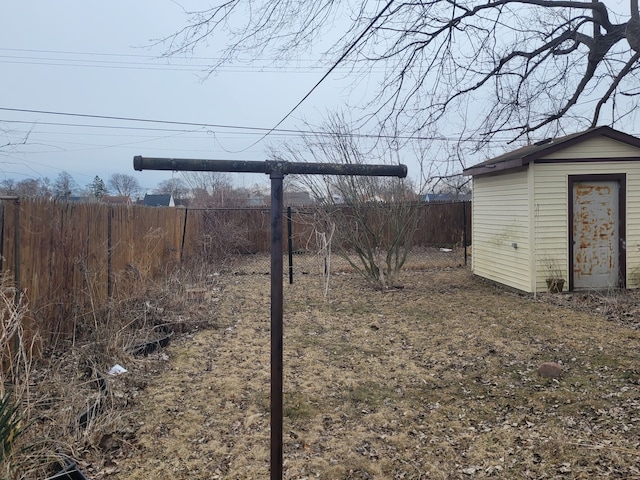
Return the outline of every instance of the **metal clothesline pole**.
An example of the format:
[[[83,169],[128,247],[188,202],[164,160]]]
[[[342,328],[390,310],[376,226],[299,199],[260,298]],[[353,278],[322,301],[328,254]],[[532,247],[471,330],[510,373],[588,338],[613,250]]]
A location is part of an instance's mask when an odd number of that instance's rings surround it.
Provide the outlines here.
[[[271,261],[271,376],[270,429],[271,441],[270,480],[281,480],[283,475],[283,250],[282,246],[283,236],[283,179],[288,174],[319,175],[388,176],[403,178],[408,174],[406,165],[333,164],[327,163],[297,163],[281,161],[243,161],[167,158],[154,158],[135,156],[133,162],[135,170],[205,171],[214,172],[263,173],[270,175],[271,185],[271,245],[270,249]]]

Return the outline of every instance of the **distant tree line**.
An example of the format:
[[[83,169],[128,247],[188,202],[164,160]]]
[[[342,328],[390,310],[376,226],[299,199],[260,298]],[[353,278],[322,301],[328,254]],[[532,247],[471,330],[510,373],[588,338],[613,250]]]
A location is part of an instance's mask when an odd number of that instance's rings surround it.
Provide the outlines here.
[[[96,175],[91,183],[81,188],[72,175],[65,171],[61,171],[53,181],[46,177],[32,178],[17,181],[11,178],[0,179],[0,195],[7,196],[32,197],[41,197],[64,200],[79,197],[89,197],[97,199],[109,194],[134,198],[140,194],[142,190],[137,180],[129,175],[116,173],[111,175],[107,182]]]
[[[232,208],[251,207],[268,205],[270,200],[268,187],[256,185],[249,188],[234,186],[228,173],[216,172],[181,172],[180,176],[173,177],[159,183],[150,193],[172,195],[176,203],[194,208]],[[53,181],[46,177],[25,179],[17,181],[11,178],[0,179],[0,196],[36,197],[60,200],[75,200],[80,199],[99,200],[106,196],[128,197],[134,202],[142,199],[145,192],[136,178],[129,174],[113,173],[106,181],[96,175],[91,182],[82,188],[68,172],[62,171]],[[321,190],[293,176],[285,180],[285,205],[306,205],[325,202],[330,196],[330,201],[340,203],[349,201],[344,192],[337,184],[327,184]],[[468,180],[460,175],[442,177],[435,177],[428,193],[444,193],[457,195],[470,192]],[[379,182],[376,186],[375,192],[369,192],[369,200],[389,202],[399,195],[396,186],[390,187],[386,182]],[[402,198],[419,201],[424,197],[409,180],[404,180]],[[293,150],[286,152],[292,154]]]
[[[36,197],[60,200],[90,199],[98,200],[106,196],[119,196],[128,197],[134,202],[143,198],[145,192],[136,178],[128,174],[114,173],[106,181],[96,175],[90,183],[82,188],[70,173],[63,171],[53,180],[46,177],[17,180],[8,177],[0,181],[0,196]],[[214,172],[182,172],[181,176],[162,181],[149,193],[158,194],[170,194],[178,203],[198,208],[209,208],[255,206],[264,205],[268,200],[268,193],[256,185],[252,188],[235,188],[227,174]]]

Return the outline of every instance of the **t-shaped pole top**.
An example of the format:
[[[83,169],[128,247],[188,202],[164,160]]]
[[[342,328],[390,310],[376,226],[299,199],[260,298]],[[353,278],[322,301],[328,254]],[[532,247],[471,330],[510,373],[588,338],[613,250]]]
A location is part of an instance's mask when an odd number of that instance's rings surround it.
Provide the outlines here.
[[[134,156],[134,169],[138,171],[147,170],[194,171],[227,172],[281,174],[309,174],[332,175],[377,176],[391,176],[404,179],[407,175],[407,166],[402,164],[392,165],[346,164],[294,162],[280,161],[263,161],[208,160],[200,159],[165,158],[154,158]]]

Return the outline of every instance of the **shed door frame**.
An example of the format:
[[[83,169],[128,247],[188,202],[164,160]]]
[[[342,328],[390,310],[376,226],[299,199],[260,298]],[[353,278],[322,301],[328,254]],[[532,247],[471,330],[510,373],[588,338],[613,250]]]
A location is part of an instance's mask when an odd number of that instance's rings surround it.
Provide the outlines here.
[[[569,290],[574,290],[574,260],[573,215],[574,214],[573,199],[574,183],[594,181],[617,181],[619,185],[618,198],[618,224],[619,228],[618,235],[618,266],[619,288],[626,288],[626,173],[617,173],[615,174],[580,174],[568,176],[568,262]]]

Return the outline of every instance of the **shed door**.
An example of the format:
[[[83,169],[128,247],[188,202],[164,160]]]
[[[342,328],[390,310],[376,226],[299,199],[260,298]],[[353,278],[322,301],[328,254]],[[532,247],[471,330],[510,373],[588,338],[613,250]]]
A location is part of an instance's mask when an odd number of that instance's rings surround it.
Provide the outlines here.
[[[592,288],[599,289],[619,286],[620,272],[619,258],[620,232],[620,182],[616,180],[590,181],[573,181],[573,253],[572,257],[573,289],[587,289]]]

